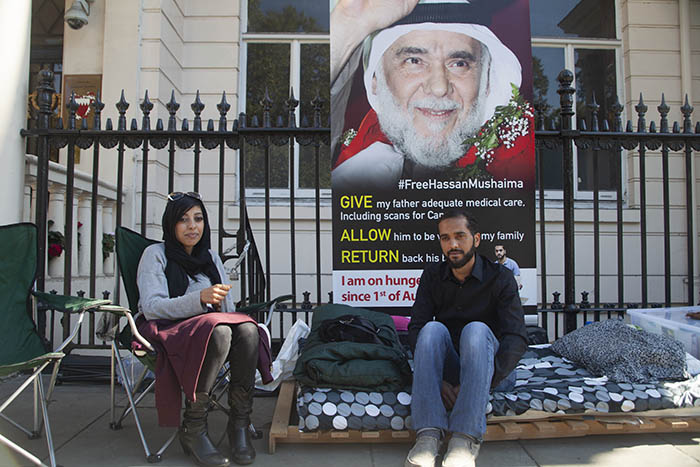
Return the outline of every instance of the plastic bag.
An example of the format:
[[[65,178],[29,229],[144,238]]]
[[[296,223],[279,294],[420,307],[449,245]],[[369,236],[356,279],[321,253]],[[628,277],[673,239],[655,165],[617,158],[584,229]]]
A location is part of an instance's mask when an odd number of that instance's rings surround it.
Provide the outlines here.
[[[297,320],[290,329],[288,334],[284,341],[277,357],[273,362],[272,367],[273,382],[263,385],[260,373],[256,371],[256,388],[268,391],[274,391],[282,381],[291,378],[295,367],[299,352],[299,340],[308,336],[310,332],[309,326],[301,320]]]
[[[105,342],[112,342],[115,338],[118,331],[119,320],[119,316],[108,312],[103,312],[98,322],[95,332],[98,338]]]
[[[126,375],[122,375],[120,369],[119,365],[116,365],[116,374],[118,383],[124,386],[124,380],[125,378],[128,382],[131,387],[136,379],[140,377],[145,368],[144,364],[132,354],[130,353],[121,359],[122,361]],[[151,370],[148,370],[144,378],[141,388],[135,388],[133,389],[141,390],[156,378],[154,374]]]

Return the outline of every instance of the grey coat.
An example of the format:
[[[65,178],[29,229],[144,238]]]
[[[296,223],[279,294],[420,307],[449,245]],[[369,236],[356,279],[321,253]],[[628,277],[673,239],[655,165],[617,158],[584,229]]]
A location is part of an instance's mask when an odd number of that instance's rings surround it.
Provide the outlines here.
[[[167,262],[164,243],[152,244],[145,249],[140,260],[137,272],[137,284],[140,296],[139,303],[139,311],[149,320],[157,319],[178,320],[201,314],[210,310],[200,302],[200,291],[212,285],[210,279],[205,275],[201,273],[195,276],[195,281],[190,276],[188,287],[184,296],[169,298],[168,285],[165,270]],[[214,251],[209,250],[223,283],[229,285],[228,276],[218,255]],[[229,293],[222,304],[221,312],[235,312],[235,305],[232,294]]]

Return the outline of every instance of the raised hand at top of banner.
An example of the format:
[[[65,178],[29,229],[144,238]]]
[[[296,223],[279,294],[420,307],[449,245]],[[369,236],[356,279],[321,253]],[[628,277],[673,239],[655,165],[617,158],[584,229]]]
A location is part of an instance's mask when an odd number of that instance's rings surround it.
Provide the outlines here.
[[[363,41],[365,37],[374,32],[390,25],[409,14],[416,6],[419,0],[340,0],[331,13],[330,31],[331,35],[331,82],[335,81],[340,70],[347,61],[355,48]]]

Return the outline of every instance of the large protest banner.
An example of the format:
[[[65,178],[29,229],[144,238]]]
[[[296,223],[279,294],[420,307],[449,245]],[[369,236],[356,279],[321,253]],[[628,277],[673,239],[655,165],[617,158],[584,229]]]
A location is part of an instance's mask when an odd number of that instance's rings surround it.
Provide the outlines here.
[[[534,178],[535,170],[534,117],[531,105],[532,85],[529,10],[528,0],[420,2],[409,14],[368,35],[332,76],[331,118],[333,147],[332,194],[333,212],[333,289],[335,302],[368,307],[411,307],[424,265],[443,260],[438,239],[436,222],[442,212],[453,208],[469,210],[478,218],[481,234],[480,252],[495,261],[494,248],[500,246],[520,265],[521,298],[524,305],[537,305]],[[331,25],[331,51],[347,46],[333,32],[333,15]]]

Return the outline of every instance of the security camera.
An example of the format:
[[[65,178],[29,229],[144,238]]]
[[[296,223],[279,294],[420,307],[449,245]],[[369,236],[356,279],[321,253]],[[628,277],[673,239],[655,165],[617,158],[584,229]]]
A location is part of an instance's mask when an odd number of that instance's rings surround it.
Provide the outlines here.
[[[94,0],[74,0],[70,8],[66,11],[64,17],[67,24],[73,29],[79,29],[88,24],[88,17],[90,13],[90,3],[94,3]]]

